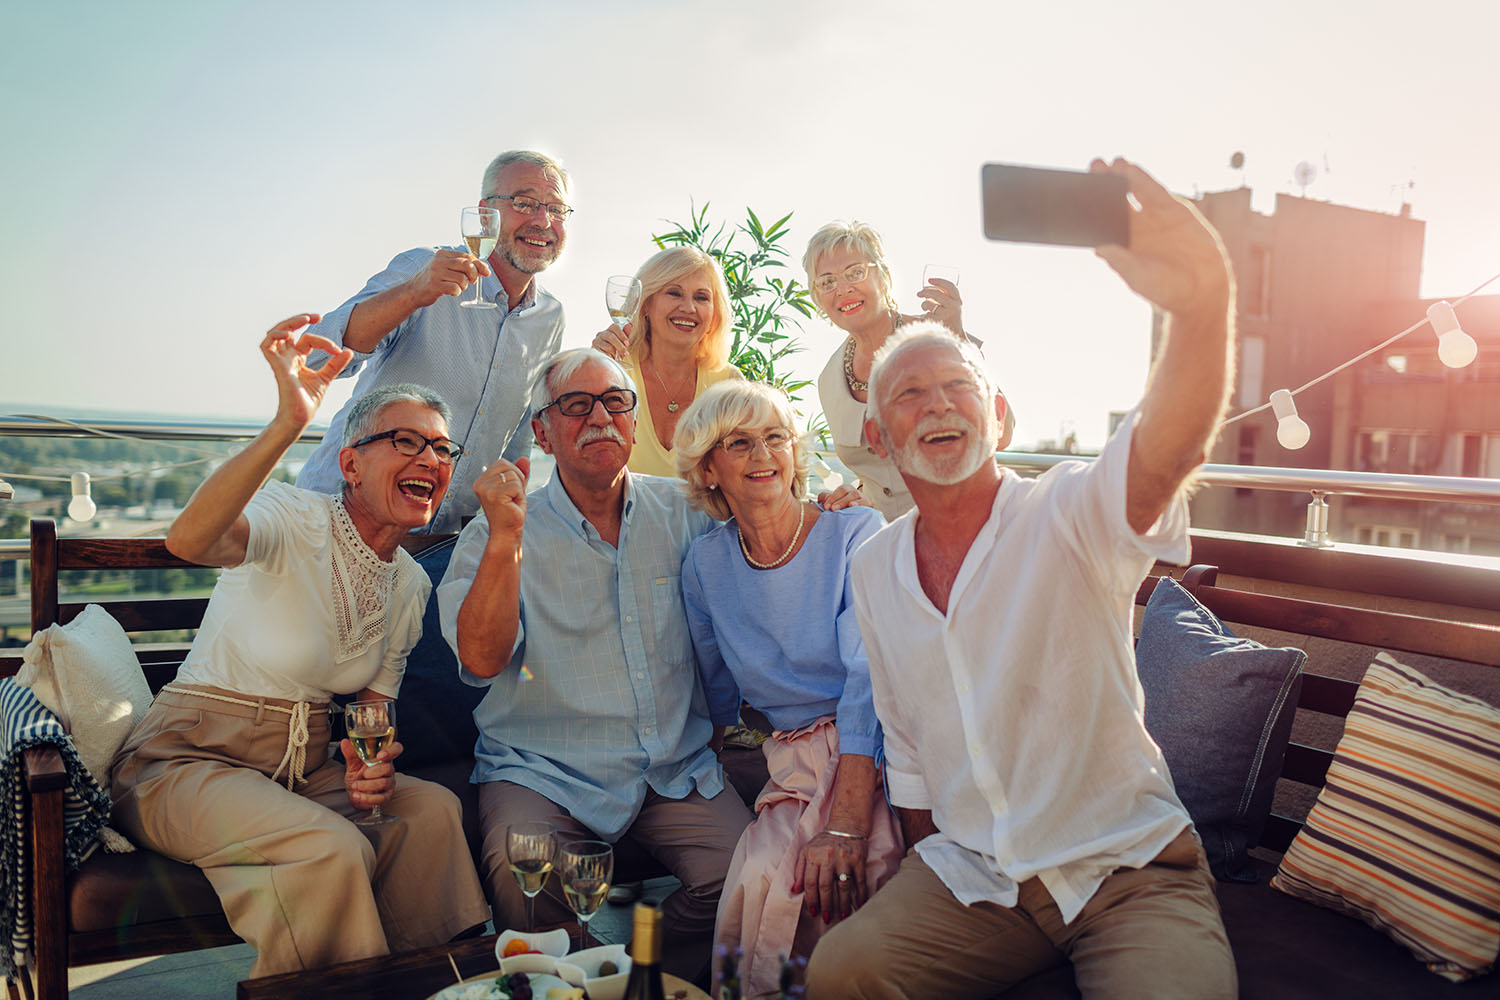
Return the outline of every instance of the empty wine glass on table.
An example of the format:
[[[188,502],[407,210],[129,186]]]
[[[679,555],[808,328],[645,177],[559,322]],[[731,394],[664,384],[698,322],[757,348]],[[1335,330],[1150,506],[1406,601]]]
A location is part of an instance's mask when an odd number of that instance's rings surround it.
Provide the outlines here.
[[[543,887],[548,875],[553,869],[558,846],[554,827],[548,823],[535,821],[512,824],[507,830],[507,858],[511,871],[527,900],[527,933],[534,931],[534,899]]]
[[[388,700],[353,701],[345,706],[345,724],[347,735],[361,761],[368,766],[377,763],[379,752],[394,742],[396,731],[395,702]],[[362,826],[372,826],[388,822],[396,817],[382,813],[380,806],[376,804],[369,814],[355,818],[352,822]]]
[[[470,206],[463,208],[461,216],[461,231],[469,253],[480,260],[487,262],[497,243],[500,233],[500,213],[498,209],[486,206]],[[480,298],[480,279],[475,279],[472,298],[461,299],[459,304],[464,307],[475,308],[496,308],[495,303]]]
[[[591,947],[591,939],[588,929],[589,921],[602,904],[612,883],[614,861],[612,847],[606,842],[594,840],[575,840],[561,846],[558,859],[559,874],[566,900],[579,920],[582,931],[581,948]]]

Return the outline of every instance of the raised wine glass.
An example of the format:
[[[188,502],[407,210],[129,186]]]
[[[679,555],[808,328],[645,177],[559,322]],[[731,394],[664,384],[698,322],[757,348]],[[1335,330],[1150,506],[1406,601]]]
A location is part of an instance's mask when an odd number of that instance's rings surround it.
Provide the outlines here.
[[[924,266],[923,277],[923,286],[931,284],[933,277],[946,280],[958,286],[960,277],[960,271],[956,266],[929,263]]]
[[[613,323],[619,326],[623,332],[624,326],[634,314],[640,302],[643,291],[640,281],[629,275],[615,275],[607,279],[605,296],[607,309]]]
[[[462,209],[461,222],[462,234],[470,254],[480,260],[487,262],[498,241],[500,230],[500,210],[487,206],[469,206]],[[459,304],[464,307],[489,309],[496,308],[495,303],[480,298],[481,278],[474,281],[472,298],[461,299]]]
[[[534,931],[534,898],[541,890],[554,865],[557,848],[556,832],[553,826],[544,822],[525,822],[511,825],[507,831],[507,858],[511,871],[527,900],[527,933]]]
[[[345,706],[345,722],[347,735],[361,761],[368,766],[378,762],[377,755],[394,741],[396,733],[396,711],[394,701],[386,700],[353,701]],[[369,814],[352,819],[357,825],[370,826],[386,823],[397,817],[382,813],[380,806],[375,805]]]
[[[589,921],[602,904],[612,883],[614,861],[612,847],[606,842],[594,840],[574,840],[561,846],[558,857],[559,873],[565,897],[570,907],[577,916],[582,930],[581,947],[590,948],[591,937],[588,930]]]

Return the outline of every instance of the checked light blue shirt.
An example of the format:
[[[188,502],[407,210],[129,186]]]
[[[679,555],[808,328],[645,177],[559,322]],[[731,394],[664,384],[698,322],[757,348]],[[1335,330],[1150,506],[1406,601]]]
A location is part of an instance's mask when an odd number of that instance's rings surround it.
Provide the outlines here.
[[[558,474],[528,496],[521,571],[521,629],[509,664],[495,678],[481,679],[458,667],[464,682],[489,688],[473,715],[479,731],[472,782],[512,781],[548,797],[606,840],[616,841],[636,819],[648,787],[665,797],[683,798],[695,789],[709,798],[723,790],[722,770],[707,744],[712,732],[688,628],[680,584],[681,563],[690,543],[716,523],[688,506],[679,480],[628,473],[618,549],[604,541],[571,501]],[[482,512],[463,530],[437,594],[443,635],[457,651],[457,612],[470,588],[490,534]],[[523,663],[535,679],[520,678]]]
[[[325,493],[336,493],[343,487],[338,458],[346,417],[355,398],[378,386],[409,382],[431,387],[441,395],[454,413],[449,433],[467,452],[455,466],[448,492],[424,532],[458,532],[462,518],[475,514],[479,506],[472,485],[483,469],[500,455],[511,461],[531,453],[529,389],[547,361],[560,350],[564,324],[562,305],[533,281],[527,297],[510,311],[499,279],[487,275],[480,280],[480,296],[498,304],[496,309],[463,308],[455,296],[445,296],[411,314],[366,354],[357,354],[339,377],[360,376],[352,397],[334,417],[325,438],[298,474],[297,486]],[[309,330],[342,345],[350,315],[357,304],[410,278],[434,256],[435,248],[417,248],[398,255],[358,293]],[[315,351],[309,363],[319,365],[327,355]]]

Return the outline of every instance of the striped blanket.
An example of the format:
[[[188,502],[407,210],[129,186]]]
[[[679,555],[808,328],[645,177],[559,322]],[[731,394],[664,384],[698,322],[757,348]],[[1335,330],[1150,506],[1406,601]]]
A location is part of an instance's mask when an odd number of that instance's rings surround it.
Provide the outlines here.
[[[0,971],[8,978],[15,978],[31,949],[33,930],[29,890],[30,873],[24,807],[23,751],[31,747],[54,746],[60,751],[70,783],[64,794],[64,847],[67,870],[77,868],[95,847],[99,830],[109,817],[110,799],[89,774],[57,717],[37,700],[30,690],[8,677],[0,679],[0,810],[7,810],[0,817]]]

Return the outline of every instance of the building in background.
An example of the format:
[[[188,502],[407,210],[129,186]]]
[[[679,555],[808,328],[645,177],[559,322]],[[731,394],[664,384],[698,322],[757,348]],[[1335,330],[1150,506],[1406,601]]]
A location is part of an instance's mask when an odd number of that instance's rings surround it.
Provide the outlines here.
[[[1296,389],[1422,319],[1432,300],[1418,298],[1425,225],[1404,206],[1399,214],[1380,213],[1279,193],[1272,215],[1252,211],[1250,188],[1202,194],[1196,205],[1220,232],[1238,278],[1237,365],[1230,414],[1261,406],[1275,389]],[[1500,295],[1474,298],[1457,309],[1461,325],[1479,344],[1479,359],[1464,369],[1448,369],[1437,360],[1437,339],[1426,325],[1395,344],[1295,397],[1298,411],[1311,430],[1311,440],[1302,450],[1286,450],[1277,442],[1275,416],[1268,410],[1227,427],[1209,459],[1223,464],[1500,478]],[[1500,555],[1500,519],[1493,507],[1331,497],[1330,531],[1336,541]],[[1219,488],[1202,491],[1192,502],[1195,526],[1253,533],[1300,537],[1306,524],[1307,495],[1248,489]],[[1153,355],[1161,332],[1158,314],[1152,340]]]

